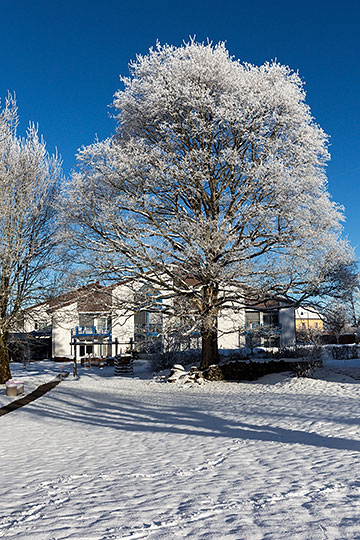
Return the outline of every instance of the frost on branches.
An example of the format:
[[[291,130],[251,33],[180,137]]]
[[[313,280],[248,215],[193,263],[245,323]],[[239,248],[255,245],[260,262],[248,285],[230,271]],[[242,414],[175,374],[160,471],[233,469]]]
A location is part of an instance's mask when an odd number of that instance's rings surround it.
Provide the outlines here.
[[[52,204],[60,172],[58,159],[49,157],[45,148],[45,144],[38,136],[37,129],[34,125],[30,126],[24,139],[18,137],[16,132],[18,118],[15,100],[9,95],[0,114],[0,384],[11,378],[8,354],[8,341],[9,331],[15,328],[22,308],[28,303],[36,301],[44,288],[49,277],[48,271],[54,246],[54,229],[53,224],[54,212]]]
[[[130,64],[130,76],[121,78],[124,87],[115,94],[114,105],[118,126],[116,136],[82,149],[79,154],[79,170],[73,177],[66,203],[74,228],[73,243],[92,252],[92,263],[102,276],[140,278],[148,271],[146,279],[168,299],[167,306],[176,321],[186,318],[202,332],[202,368],[217,361],[217,322],[220,311],[230,307],[233,311],[278,295],[297,301],[320,292],[331,272],[351,259],[350,249],[340,237],[341,209],[330,200],[324,170],[328,158],[327,137],[311,116],[300,77],[285,66],[272,62],[259,67],[241,63],[230,56],[224,45],[200,44],[192,41],[179,48],[159,45]]]

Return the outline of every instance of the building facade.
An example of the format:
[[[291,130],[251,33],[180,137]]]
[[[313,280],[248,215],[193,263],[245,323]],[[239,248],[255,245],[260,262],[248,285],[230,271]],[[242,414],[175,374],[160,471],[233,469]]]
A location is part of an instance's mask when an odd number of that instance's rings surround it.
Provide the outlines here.
[[[320,315],[316,309],[311,307],[307,308],[300,307],[295,310],[295,319],[296,331],[312,329],[322,331],[324,327],[324,323]]]
[[[134,313],[134,289],[125,283],[109,287],[104,287],[96,283],[49,300],[25,310],[24,323],[24,332],[29,333],[47,328],[51,333],[51,342],[52,358],[57,359],[81,358],[85,356],[104,357],[112,356],[130,349],[151,353],[167,351],[171,345],[167,330],[166,319],[160,294],[152,294],[150,298],[151,309],[144,309]],[[263,304],[248,310],[233,311],[225,308],[218,318],[218,343],[220,351],[231,351],[254,344],[258,345],[276,347],[293,345],[295,341],[295,323],[294,308],[279,299],[269,304]],[[180,332],[178,338],[178,350],[201,348],[201,337],[199,332],[193,332],[185,335]]]

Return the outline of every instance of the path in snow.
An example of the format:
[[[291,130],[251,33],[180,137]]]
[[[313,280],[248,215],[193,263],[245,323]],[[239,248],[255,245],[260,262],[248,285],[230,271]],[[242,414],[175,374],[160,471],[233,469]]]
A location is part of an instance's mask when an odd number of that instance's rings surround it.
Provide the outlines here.
[[[208,383],[203,386],[183,387],[146,380],[102,377],[94,372],[83,372],[79,380],[69,379],[33,403],[0,419],[2,436],[0,498],[0,537],[7,539],[55,540],[183,539],[290,539],[295,540],[360,539],[360,480],[358,474],[360,457],[359,408],[360,388],[356,378],[324,368],[317,372],[317,379],[295,379],[286,374],[269,376],[252,383]]]
[[[23,397],[15,399],[8,404],[0,408],[0,416],[7,414],[16,410],[32,402],[41,397],[48,392],[54,388],[65,378],[70,374],[68,373],[64,373],[61,379],[58,375],[58,377],[52,381],[43,384],[39,386],[34,390]]]

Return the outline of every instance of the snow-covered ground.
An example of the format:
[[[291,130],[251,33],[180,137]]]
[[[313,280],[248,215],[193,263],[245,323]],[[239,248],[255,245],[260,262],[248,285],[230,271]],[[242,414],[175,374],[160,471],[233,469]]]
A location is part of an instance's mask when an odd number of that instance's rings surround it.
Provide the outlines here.
[[[360,539],[360,365],[358,361],[336,362],[317,371],[314,378],[298,379],[286,374],[271,375],[251,383],[211,383],[188,385],[162,383],[145,377],[145,372],[138,368],[135,379],[112,377],[110,368],[100,371],[82,369],[78,381],[71,376],[41,398],[16,411],[0,417],[1,429],[0,538],[23,540],[45,540],[196,539],[279,540]],[[49,364],[45,364],[47,380],[53,378]],[[31,378],[30,369],[23,377]],[[1,395],[2,402],[11,399]]]
[[[28,394],[34,390],[39,386],[55,379],[60,373],[60,365],[62,372],[68,371],[72,371],[71,364],[65,364],[63,365],[57,364],[52,361],[42,361],[44,362],[30,363],[25,370],[22,364],[16,363],[11,364],[12,377],[15,382],[19,382],[24,384],[24,395]],[[13,396],[6,396],[6,389],[5,385],[0,385],[0,408],[8,404],[15,400],[20,399],[23,395]]]

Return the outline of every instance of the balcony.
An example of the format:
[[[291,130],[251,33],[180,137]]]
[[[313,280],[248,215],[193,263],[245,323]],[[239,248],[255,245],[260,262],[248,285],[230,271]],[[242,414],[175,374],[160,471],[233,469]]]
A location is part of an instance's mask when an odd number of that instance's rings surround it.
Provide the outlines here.
[[[253,322],[249,322],[245,324],[246,333],[256,333],[261,334],[262,332],[265,334],[271,334],[269,333],[277,334],[281,334],[282,327],[281,324],[270,324]]]
[[[111,337],[111,328],[107,328],[102,326],[76,326],[72,331],[72,336],[77,338],[80,337]]]

